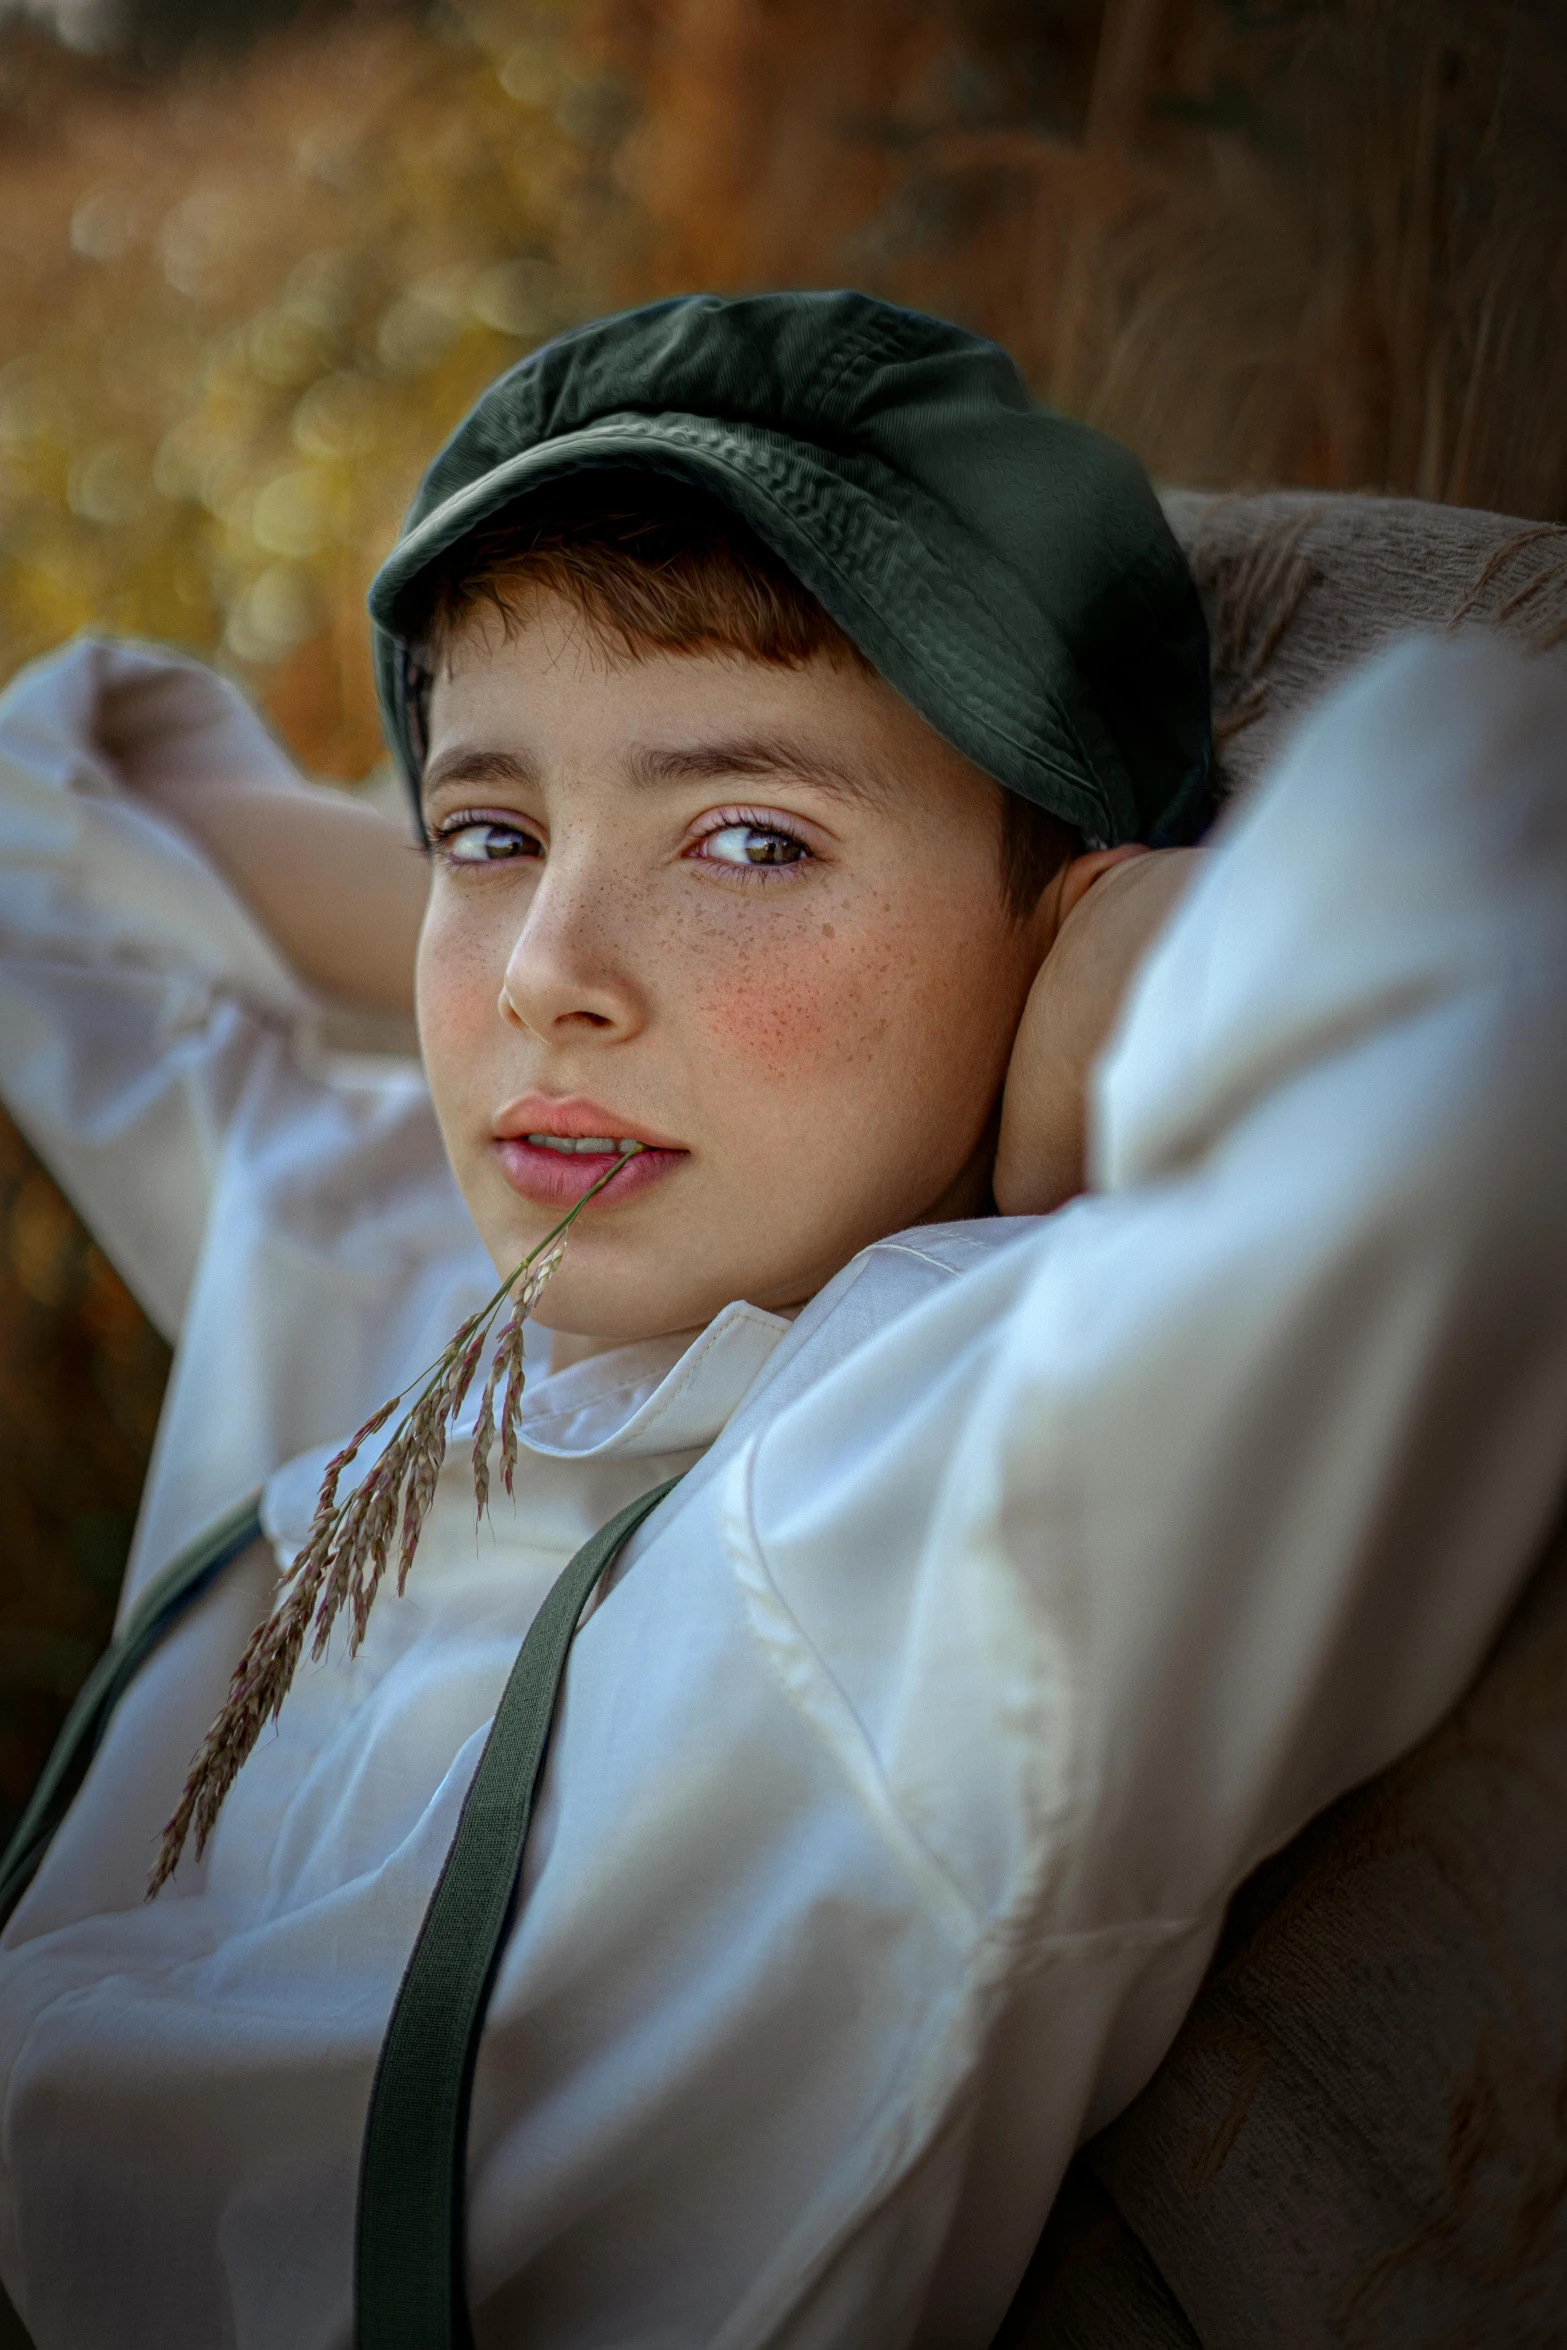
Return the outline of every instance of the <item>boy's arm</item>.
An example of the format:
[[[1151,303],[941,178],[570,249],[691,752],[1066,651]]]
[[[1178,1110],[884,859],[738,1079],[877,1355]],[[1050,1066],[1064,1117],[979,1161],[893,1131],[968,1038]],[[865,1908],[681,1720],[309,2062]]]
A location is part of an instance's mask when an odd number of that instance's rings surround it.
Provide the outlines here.
[[[316,992],[376,1010],[411,1012],[414,952],[428,883],[425,865],[405,828],[341,792],[307,785],[239,697],[211,673],[189,665],[167,663],[124,674],[103,693],[97,716],[97,742],[124,787],[191,837],[247,905],[299,977]]]
[[[137,784],[183,781],[180,753],[281,803],[309,799],[288,761],[238,695],[196,664],[145,647],[82,639],[22,672],[0,697],[0,1094],[156,1325],[179,1344],[129,1573],[132,1584],[285,1458],[358,1421],[434,1352],[486,1288],[489,1270],[450,1176],[406,1021],[333,1022],[187,830],[166,821]],[[346,1030],[385,1049],[340,1057],[321,1048]],[[393,836],[395,871],[414,862]]]
[[[1381,1768],[1435,1724],[1476,1669],[1560,1505],[1567,1470],[1567,709],[1564,673],[1490,644],[1404,646],[1326,704],[1222,844],[1135,982],[1126,1017],[1098,1074],[1089,1199],[1016,1320],[993,1398],[1009,1511],[1075,1535],[1020,1560],[1077,1625],[1076,1669],[1093,1698],[1078,1759],[1127,1896],[1154,1907],[1211,1901],[1340,1791]],[[1103,1861],[1077,1854],[1086,1893]]]
[[[128,790],[98,738],[103,706],[126,681],[172,672],[241,711],[238,697],[189,663],[142,647],[81,639],[23,669],[0,697],[0,1095],[157,1326],[173,1339],[184,1317],[229,1128],[258,1059],[308,1010],[309,1000],[264,934],[195,848]],[[262,758],[287,765],[258,722],[250,722]]]
[[[1404,647],[1332,699],[1213,852],[1138,978],[1097,1083],[1090,1193],[845,1362],[758,1440],[750,1520],[769,1584],[848,1687],[899,1809],[983,1913],[1026,1901],[1037,1938],[1210,1916],[1256,1859],[1431,1728],[1477,1668],[1559,1507],[1567,1468],[1567,698],[1561,672],[1484,645]],[[845,1495],[854,1496],[855,1575],[842,1574]]]
[[[23,670],[0,697],[0,1094],[158,1326],[172,1338],[181,1326],[236,1119],[244,1123],[252,1156],[282,1120],[307,1118],[327,1097],[288,1043],[296,1030],[311,1030],[334,952],[358,975],[371,971],[359,1001],[398,1001],[397,961],[410,950],[421,870],[392,823],[308,787],[238,692],[199,663],[141,645],[82,638]],[[257,863],[267,829],[329,835],[335,858],[296,857],[296,907],[280,889],[270,910],[284,939],[273,938],[205,850],[187,811],[200,802],[202,833],[248,866]],[[365,844],[385,885],[375,912],[388,937],[318,919],[344,876],[344,843]],[[227,842],[227,787],[242,813]],[[186,808],[187,821],[171,823],[163,794]],[[401,947],[392,897],[402,891]]]

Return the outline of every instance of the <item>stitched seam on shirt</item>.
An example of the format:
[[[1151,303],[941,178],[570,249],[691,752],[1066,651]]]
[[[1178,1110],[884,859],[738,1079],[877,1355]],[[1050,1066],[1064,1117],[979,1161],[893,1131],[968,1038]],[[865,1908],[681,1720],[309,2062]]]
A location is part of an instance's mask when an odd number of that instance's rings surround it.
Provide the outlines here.
[[[578,1418],[583,1414],[631,1393],[644,1384],[646,1379],[633,1378],[608,1389],[600,1389],[582,1403],[543,1413],[522,1423],[523,1435],[531,1427],[543,1428]],[[667,1379],[682,1373],[678,1384],[660,1406],[659,1417],[689,1384],[694,1371],[677,1364],[663,1375]],[[650,1404],[663,1381],[655,1379],[653,1388],[645,1400]]]
[[[937,1270],[953,1278],[957,1277],[958,1269],[939,1257],[908,1242],[888,1240],[873,1244],[877,1253],[900,1253]]]
[[[648,1425],[654,1425],[685,1392],[714,1348],[712,1343],[704,1345],[705,1333],[692,1346],[685,1357],[663,1376],[674,1383],[649,1415]],[[563,1407],[554,1413],[544,1413],[522,1423],[523,1435],[531,1427],[543,1428],[564,1420],[573,1419],[605,1402],[634,1391],[643,1381],[632,1379],[608,1390],[601,1390],[581,1405]],[[647,1402],[651,1406],[663,1382],[656,1381]],[[754,1324],[756,1316],[736,1316],[736,1323],[745,1320]]]
[[[645,1373],[642,1378],[631,1378],[607,1389],[599,1389],[583,1402],[523,1418],[520,1432],[525,1436],[530,1428],[549,1426],[580,1417],[584,1413],[636,1391],[646,1380]],[[656,1378],[652,1392],[656,1392],[659,1382]]]
[[[742,1521],[749,1558],[761,1578],[767,1599],[792,1630],[795,1655],[807,1665],[813,1682],[830,1694],[834,1709],[852,1729],[853,1744],[863,1764],[863,1774],[854,1771],[823,1720],[804,1702],[784,1670],[777,1644],[767,1640],[751,1606],[747,1608],[754,1634],[793,1708],[827,1748],[886,1843],[888,1820],[896,1824],[897,1837],[941,1888],[946,1904],[960,1913],[971,1940],[971,1955],[990,1939],[986,1917],[911,1822],[898,1801],[882,1761],[854,1705],[789,1606],[768,1566],[752,1510],[752,1474],[758,1446],[753,1438],[730,1471],[730,1497],[722,1504],[721,1537],[745,1596],[745,1560],[739,1556],[733,1530],[736,1517]],[[873,1802],[869,1789],[879,1790],[880,1802]]]
[[[1222,1915],[1228,1895],[1212,1909],[1202,1909],[1185,1916],[1153,1915],[1095,1927],[1081,1927],[1020,1937],[1017,1946],[1025,1954],[1017,1971],[1017,1980],[1051,1961],[1089,1958],[1125,1947],[1147,1946],[1151,1949],[1179,1939],[1207,1923],[1215,1914]]]

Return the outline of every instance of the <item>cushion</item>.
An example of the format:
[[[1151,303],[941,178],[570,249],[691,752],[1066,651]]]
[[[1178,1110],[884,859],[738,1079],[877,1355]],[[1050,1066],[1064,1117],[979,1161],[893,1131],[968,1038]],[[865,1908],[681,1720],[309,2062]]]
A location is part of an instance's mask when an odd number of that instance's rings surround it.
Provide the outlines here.
[[[1213,666],[1215,755],[1220,791],[1241,791],[1260,773],[1299,711],[1378,646],[1414,629],[1492,625],[1529,649],[1567,648],[1567,528],[1407,499],[1300,492],[1236,495],[1167,490],[1162,505],[1196,577],[1209,624]]]
[[[1210,1977],[1158,2074],[1127,2112],[1083,2150],[1001,2340],[1008,2350],[1206,2349],[1363,2350],[1557,2350],[1567,2310],[1567,1530],[1563,1530],[1478,1684],[1452,1717],[1406,1760],[1326,1813],[1240,1890]]]

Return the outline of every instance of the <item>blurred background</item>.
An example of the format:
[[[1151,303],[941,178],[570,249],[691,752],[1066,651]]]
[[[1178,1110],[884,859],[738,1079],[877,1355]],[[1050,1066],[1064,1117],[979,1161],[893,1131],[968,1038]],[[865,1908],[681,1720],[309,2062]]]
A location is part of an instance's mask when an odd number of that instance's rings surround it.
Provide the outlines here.
[[[953,316],[1009,344],[1041,396],[1120,434],[1166,483],[1375,488],[1550,520],[1567,518],[1567,11],[1557,0],[545,0],[358,0],[44,0],[0,10],[0,677],[85,624],[177,641],[237,674],[308,770],[356,784],[381,760],[366,655],[363,591],[426,458],[486,380],[561,326],[626,302],[693,287],[855,284]],[[167,1367],[167,1351],[15,1130],[0,1120],[0,1832],[21,1804],[75,1689],[106,1636]]]

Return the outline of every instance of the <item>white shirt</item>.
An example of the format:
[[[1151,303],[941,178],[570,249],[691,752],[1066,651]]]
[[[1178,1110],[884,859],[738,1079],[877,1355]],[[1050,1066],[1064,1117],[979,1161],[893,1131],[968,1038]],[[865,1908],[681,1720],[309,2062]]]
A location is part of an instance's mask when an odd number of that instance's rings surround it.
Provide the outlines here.
[[[1050,1219],[916,1229],[867,1250],[792,1325],[736,1304],[685,1353],[656,1344],[598,1358],[533,1386],[518,1502],[478,1535],[457,1447],[404,1598],[382,1597],[360,1658],[306,1669],[231,1796],[206,1859],[149,1908],[138,1898],[155,1837],[272,1571],[258,1548],[143,1671],[0,1954],[0,2273],[43,2350],[346,2350],[358,2143],[380,2034],[507,1670],[549,1579],[610,1511],[678,1468],[691,1473],[640,1534],[579,1636],[479,2065],[470,2142],[470,2294],[480,2350],[984,2350],[1011,2296],[1074,2144],[1125,2104],[1155,2068],[1200,1980],[1232,1887],[1318,1808],[1419,1738],[1472,1676],[1547,1527],[1567,1462],[1567,694],[1560,669],[1474,644],[1406,646],[1333,697],[1238,818],[1143,970],[1096,1083],[1093,1192]],[[33,882],[3,898],[7,1095],[129,1272],[185,1334],[162,1491],[220,1504],[260,1469],[278,1555],[301,1537],[322,1449],[386,1388],[474,1273],[422,1102],[407,1072],[324,1059],[316,1014],[193,854],[122,799],[84,753],[97,649],[24,681],[0,712],[6,840],[31,842]],[[246,1267],[283,1266],[301,1229],[310,1268],[253,1323]],[[229,1486],[197,1459],[210,1420]]]

